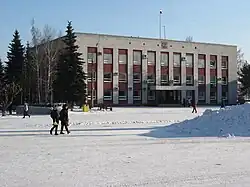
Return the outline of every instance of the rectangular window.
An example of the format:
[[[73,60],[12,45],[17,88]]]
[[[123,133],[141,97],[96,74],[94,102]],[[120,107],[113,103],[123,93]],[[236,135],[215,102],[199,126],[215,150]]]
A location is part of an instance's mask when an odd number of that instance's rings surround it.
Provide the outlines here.
[[[228,67],[228,57],[226,56],[222,56],[221,67],[223,69],[227,69]]]
[[[156,95],[155,97],[155,91],[151,90],[149,91],[148,92],[148,100],[155,100]]]
[[[107,100],[112,100],[112,90],[104,90],[104,98],[102,99]]]
[[[96,56],[97,58],[96,53],[88,53],[87,55],[88,63],[96,63],[96,58],[97,60]]]
[[[141,100],[141,90],[134,90],[133,93],[133,100]]]
[[[169,54],[167,53],[162,53],[161,52],[160,57],[161,66],[168,66],[169,62]]]
[[[119,90],[119,100],[127,100],[127,91],[123,90]]]
[[[93,81],[91,80],[96,81],[96,72],[88,72],[88,81],[90,82]]]
[[[112,82],[112,73],[108,72],[104,72],[104,82]]]
[[[205,63],[206,55],[199,54],[198,57],[198,68],[205,68]]]
[[[154,65],[156,60],[156,53],[153,51],[148,51],[148,55],[147,53],[148,57],[148,65]]]
[[[180,75],[175,75],[174,78],[174,84],[180,84]]]
[[[95,101],[96,97],[96,90],[94,88],[91,92],[91,89],[88,89],[88,98],[90,101],[92,93],[93,90],[93,98]]]
[[[140,83],[141,81],[141,74],[139,73],[133,73],[133,82],[136,83]]]
[[[210,92],[210,100],[216,100],[216,92]]]
[[[228,82],[227,77],[222,77],[222,82],[221,80],[222,85],[227,85]]]
[[[198,100],[200,101],[204,101],[205,99],[205,92],[203,91],[198,91]]]
[[[191,90],[187,90],[186,93],[186,98],[188,99],[192,99],[193,93],[193,91]]]
[[[193,67],[193,63],[194,61],[193,58],[194,60],[193,54],[186,54],[186,67]]]
[[[168,75],[166,74],[161,74],[161,85],[167,85],[168,83]]]
[[[193,76],[191,75],[187,75],[186,78],[186,85],[192,85],[193,83]]]
[[[174,53],[173,58],[174,63],[174,67],[180,67],[181,63],[181,54]]]
[[[198,84],[204,84],[205,82],[205,76],[203,75],[198,75]]]
[[[210,55],[210,69],[216,69],[217,65],[217,56],[215,55]]]
[[[112,64],[112,54],[105,54],[105,52],[103,56],[104,62],[104,64]]]
[[[147,77],[147,83],[155,83],[155,74],[149,74]]]
[[[211,74],[210,79],[210,84],[216,84],[217,82],[217,77],[216,76],[212,76]]]
[[[127,64],[127,54],[119,54],[118,58],[119,62],[119,64]]]
[[[223,91],[222,94],[222,99],[227,100],[227,98],[228,92]]]
[[[133,63],[136,65],[141,65],[142,57],[142,52],[140,51],[133,51]]]
[[[125,73],[119,73],[119,82],[127,82],[127,74]]]

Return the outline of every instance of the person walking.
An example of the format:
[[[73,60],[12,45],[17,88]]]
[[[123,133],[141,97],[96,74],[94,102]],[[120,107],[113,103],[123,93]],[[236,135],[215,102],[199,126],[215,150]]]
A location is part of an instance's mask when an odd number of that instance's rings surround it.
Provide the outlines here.
[[[23,115],[24,113],[23,118],[25,118],[27,116],[29,116],[30,119],[29,111],[29,107],[27,103],[25,103],[24,106],[23,111],[24,109]]]
[[[192,104],[191,102],[192,106],[193,109],[192,112],[193,114],[194,112],[197,113],[196,102],[195,104],[195,99],[192,99]]]
[[[67,132],[68,135],[70,132],[68,129],[69,118],[68,117],[68,108],[67,104],[64,104],[61,111],[60,112],[61,129],[60,134],[64,134],[63,132],[64,126]]]
[[[58,130],[59,120],[59,112],[56,106],[55,105],[51,111],[50,115],[52,119],[53,123],[53,125],[51,129],[50,130],[50,134],[52,135],[54,128],[55,130],[55,135],[58,135],[57,130]]]

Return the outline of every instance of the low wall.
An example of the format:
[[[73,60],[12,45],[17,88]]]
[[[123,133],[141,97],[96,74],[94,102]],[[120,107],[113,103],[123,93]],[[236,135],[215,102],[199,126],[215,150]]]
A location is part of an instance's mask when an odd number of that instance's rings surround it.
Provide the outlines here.
[[[32,115],[48,115],[50,114],[51,108],[49,107],[45,107],[33,106],[29,106],[29,114]],[[16,114],[19,115],[23,115],[23,110],[24,106],[22,105],[18,106],[16,108]]]

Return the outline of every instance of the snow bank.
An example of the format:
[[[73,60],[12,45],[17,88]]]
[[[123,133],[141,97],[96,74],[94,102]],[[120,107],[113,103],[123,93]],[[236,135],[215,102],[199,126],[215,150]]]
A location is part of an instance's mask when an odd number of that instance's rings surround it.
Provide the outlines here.
[[[214,110],[206,109],[202,115],[197,117],[190,120],[186,120],[182,122],[173,124],[165,127],[156,129],[144,135],[152,137],[163,138],[186,137],[232,137],[237,136],[250,137],[250,104],[247,103],[243,105],[237,105],[224,108],[226,109]]]

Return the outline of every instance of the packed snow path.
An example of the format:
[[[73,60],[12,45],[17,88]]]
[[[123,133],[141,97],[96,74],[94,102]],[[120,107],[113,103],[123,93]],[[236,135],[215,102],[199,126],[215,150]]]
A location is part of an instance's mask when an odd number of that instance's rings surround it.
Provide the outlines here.
[[[95,112],[86,114],[78,112],[71,113],[71,135],[49,136],[50,120],[49,116],[35,116],[25,119],[18,117],[8,117],[0,118],[0,187],[54,187],[58,186],[62,187],[113,186],[181,186],[230,186],[249,186],[250,178],[250,141],[249,137],[241,138],[218,138],[214,137],[206,138],[174,138],[170,139],[160,138],[154,138],[144,135],[169,124],[175,123],[201,115],[205,108],[199,110],[199,114],[192,114],[190,109],[170,108],[166,109],[160,108],[115,108],[113,112]]]

